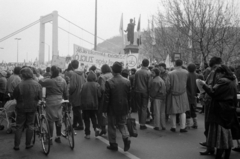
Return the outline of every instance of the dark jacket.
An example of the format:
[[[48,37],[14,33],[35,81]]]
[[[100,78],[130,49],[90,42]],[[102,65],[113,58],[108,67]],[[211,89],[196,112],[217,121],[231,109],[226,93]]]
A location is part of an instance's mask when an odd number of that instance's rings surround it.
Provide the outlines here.
[[[168,71],[164,71],[166,72],[162,72],[161,71],[160,76],[164,82],[165,84],[166,90],[169,90],[170,85],[170,81],[168,73]]]
[[[195,73],[189,72],[187,82],[187,92],[189,104],[195,104],[196,106],[196,98],[198,89],[196,83],[196,79],[199,79],[197,74],[194,72]]]
[[[209,119],[208,117],[209,122],[218,124],[222,126],[227,129],[231,128],[236,122],[236,116],[237,96],[237,92],[236,87],[234,81],[232,81],[226,78],[222,78],[218,80],[217,80],[213,87],[212,88],[206,85],[203,85],[203,88],[210,97],[211,95],[212,100],[210,106],[209,115]]]
[[[6,93],[7,85],[7,79],[4,77],[0,77],[0,93]]]
[[[20,83],[15,89],[13,93],[13,96],[16,100],[17,101],[16,110],[20,112],[35,112],[37,108],[38,101],[42,99],[42,88],[40,84],[34,80],[32,79],[28,79],[30,80],[25,80]]]
[[[165,100],[166,96],[166,87],[164,81],[160,78],[162,77],[157,76],[156,77],[152,79],[150,86],[150,90],[149,93],[150,97],[154,99],[158,99]]]
[[[105,86],[106,81],[112,78],[113,76],[111,72],[108,73],[102,74],[101,74],[98,79],[98,82],[101,88],[101,97],[99,101],[99,108],[100,112],[102,111],[104,102],[104,98]]]
[[[141,69],[136,72],[135,77],[135,84],[134,86],[135,92],[143,93],[147,93],[147,94],[149,93],[149,89],[151,80],[151,72],[147,69],[149,68],[143,67]]]
[[[91,71],[90,71],[87,78],[87,82],[83,85],[81,92],[80,99],[80,106],[82,110],[97,110],[98,108],[98,99],[101,95],[101,90],[100,86],[96,81],[95,83],[96,79],[97,79],[95,74]]]
[[[40,83],[42,87],[46,87],[46,97],[48,98],[49,96],[60,95],[64,97],[62,98],[66,100],[69,99],[69,95],[66,82],[61,76],[58,76],[54,78],[46,78],[39,81],[39,83]]]
[[[70,82],[69,86],[70,84],[69,91],[69,99],[70,103],[74,106],[80,106],[80,95],[81,89],[83,85],[86,81],[85,76],[84,78],[84,73],[79,71],[70,71],[64,75],[66,75],[66,76],[70,78]]]
[[[118,75],[115,76],[107,81],[105,87],[105,92],[104,103],[103,112],[107,112],[110,115],[114,115],[123,116],[128,114],[129,113],[130,99],[130,81],[118,74]]]

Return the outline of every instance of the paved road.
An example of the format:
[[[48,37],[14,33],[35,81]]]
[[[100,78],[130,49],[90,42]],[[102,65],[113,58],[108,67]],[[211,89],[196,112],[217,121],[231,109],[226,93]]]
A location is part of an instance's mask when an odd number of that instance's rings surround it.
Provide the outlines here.
[[[77,136],[75,136],[76,148],[72,151],[69,147],[67,141],[63,138],[61,144],[53,143],[50,154],[46,157],[42,152],[39,140],[32,149],[28,150],[25,149],[25,136],[23,135],[20,151],[13,151],[13,134],[8,134],[4,131],[0,131],[0,159],[67,159],[135,159],[213,159],[213,156],[200,156],[199,152],[205,149],[197,143],[204,141],[203,130],[204,132],[203,121],[203,115],[198,113],[199,124],[199,128],[196,130],[191,130],[187,133],[182,134],[178,132],[174,133],[169,131],[170,127],[170,123],[169,122],[166,131],[155,131],[149,126],[147,130],[139,130],[139,138],[132,138],[132,142],[131,147],[128,153],[124,153],[121,149],[120,152],[112,152],[106,149],[107,143],[108,143],[107,138],[100,137],[96,138],[92,135],[90,140],[84,139],[84,131],[77,131]],[[232,152],[231,159],[240,159],[240,153]],[[123,142],[118,132],[118,138],[117,138],[120,148],[123,148]],[[132,116],[136,117],[136,113]]]

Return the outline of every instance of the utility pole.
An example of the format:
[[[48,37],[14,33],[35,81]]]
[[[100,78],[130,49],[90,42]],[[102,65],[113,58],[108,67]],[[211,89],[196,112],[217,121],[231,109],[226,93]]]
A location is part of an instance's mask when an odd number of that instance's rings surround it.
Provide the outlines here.
[[[95,0],[95,29],[94,42],[94,50],[97,51],[97,0]]]

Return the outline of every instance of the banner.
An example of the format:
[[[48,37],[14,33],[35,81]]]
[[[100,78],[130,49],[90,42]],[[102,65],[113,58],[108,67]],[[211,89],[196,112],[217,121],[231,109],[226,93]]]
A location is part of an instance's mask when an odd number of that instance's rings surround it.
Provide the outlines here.
[[[66,70],[66,57],[61,57],[57,55],[53,55],[52,58],[52,64],[51,62],[52,66],[55,65],[64,70],[65,68]]]
[[[119,61],[117,62],[122,62],[124,65],[125,68],[126,64],[126,59],[127,55],[123,54],[116,54],[101,52],[96,51],[87,49],[82,47],[75,44],[74,45],[74,55],[72,56],[72,60],[78,60],[80,64],[84,64],[86,66],[90,67],[93,65],[94,65],[98,68],[100,68],[103,64],[107,64],[110,66],[112,66],[114,62]]]

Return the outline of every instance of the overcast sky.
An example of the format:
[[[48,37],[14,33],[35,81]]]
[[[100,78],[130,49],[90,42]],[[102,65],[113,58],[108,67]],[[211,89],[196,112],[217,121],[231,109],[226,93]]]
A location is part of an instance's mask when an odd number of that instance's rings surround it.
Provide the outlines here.
[[[0,0],[0,39],[29,24],[37,20],[42,16],[46,15],[56,10],[58,14],[72,22],[89,31],[94,33],[95,4],[95,0]],[[98,0],[98,36],[104,39],[108,39],[117,35],[119,35],[119,28],[121,15],[123,12],[124,22],[124,28],[126,28],[130,18],[136,18],[136,24],[141,13],[141,30],[146,29],[148,25],[148,19],[150,19],[153,14],[156,14],[161,0]],[[29,29],[10,38],[0,43],[0,48],[5,48],[0,50],[0,63],[3,60],[9,62],[17,62],[17,42],[14,38],[22,38],[19,42],[19,62],[23,62],[25,58],[27,61],[34,60],[38,57],[39,47],[39,23]],[[94,46],[76,38],[60,30],[59,31],[59,52],[60,56],[73,55],[73,43],[87,48],[92,49]],[[60,18],[59,19],[59,26],[94,44],[94,37],[91,35],[79,29]],[[52,25],[48,23],[44,26],[46,27],[45,42],[50,45],[50,49],[52,45],[51,39],[52,35],[51,30]],[[48,48],[46,44],[45,50],[46,54],[45,59],[47,58]],[[102,40],[98,39],[98,43],[102,43]]]

